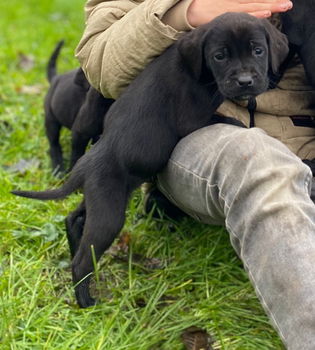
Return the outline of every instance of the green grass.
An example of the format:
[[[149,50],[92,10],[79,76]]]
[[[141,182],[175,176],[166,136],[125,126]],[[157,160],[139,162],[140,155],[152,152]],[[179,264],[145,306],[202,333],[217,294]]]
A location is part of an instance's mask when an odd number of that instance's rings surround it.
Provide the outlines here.
[[[49,55],[57,41],[63,38],[67,41],[58,62],[59,71],[64,72],[78,66],[73,54],[83,29],[83,0],[24,0],[11,0],[0,3],[0,140],[1,159],[0,174],[0,313],[0,349],[36,349],[175,350],[184,349],[180,336],[184,329],[193,325],[206,329],[215,339],[215,349],[241,350],[282,349],[280,340],[268,321],[243,270],[242,266],[230,245],[228,235],[224,229],[200,224],[188,218],[179,223],[171,223],[166,220],[155,220],[141,215],[141,193],[137,192],[132,199],[127,214],[127,221],[123,231],[132,235],[128,254],[120,253],[120,258],[107,252],[101,260],[97,269],[97,277],[93,288],[101,302],[95,307],[83,310],[77,307],[71,285],[70,262],[63,221],[65,216],[80,202],[80,195],[76,194],[63,201],[41,202],[14,197],[9,192],[12,188],[43,189],[59,183],[51,174],[43,122],[43,98],[48,87],[45,76],[45,66]],[[37,159],[40,165],[22,174],[9,172],[10,167],[22,159]],[[34,67],[28,72],[19,68],[19,53],[34,56]],[[24,94],[23,87],[35,85],[40,87],[39,94]],[[69,145],[70,133],[64,130],[62,138],[64,145]]]

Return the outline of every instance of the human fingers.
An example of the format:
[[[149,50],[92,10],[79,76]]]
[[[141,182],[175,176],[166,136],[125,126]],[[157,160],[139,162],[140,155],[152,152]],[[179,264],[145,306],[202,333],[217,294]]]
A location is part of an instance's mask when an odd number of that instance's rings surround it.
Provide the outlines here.
[[[187,10],[187,19],[190,24],[195,27],[208,22],[220,15],[226,12],[243,12],[251,14],[257,17],[269,17],[272,13],[279,12],[284,12],[293,7],[292,1],[288,0],[220,0],[218,3],[218,0],[192,0],[192,1]]]
[[[249,2],[249,1],[236,4],[230,8],[232,12],[233,11],[238,12],[236,11],[246,12],[251,14],[260,12],[269,11],[272,13],[280,12],[284,12],[291,9],[293,7],[293,3],[290,1],[279,1],[261,0],[257,1],[257,0],[254,2]]]
[[[249,12],[249,14],[258,18],[267,18],[271,16],[272,14],[272,12],[270,11],[257,11],[255,12]]]

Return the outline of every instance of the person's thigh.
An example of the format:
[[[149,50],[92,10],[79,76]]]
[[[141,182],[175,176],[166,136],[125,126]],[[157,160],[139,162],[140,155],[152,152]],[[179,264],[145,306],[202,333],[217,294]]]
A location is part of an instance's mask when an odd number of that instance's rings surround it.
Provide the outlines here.
[[[209,224],[225,224],[226,210],[237,197],[237,192],[244,183],[249,187],[248,183],[252,182],[254,187],[257,181],[275,182],[275,193],[277,178],[273,174],[273,168],[283,167],[302,168],[306,174],[308,170],[297,157],[281,142],[269,136],[262,130],[257,128],[247,129],[225,124],[216,124],[198,130],[182,139],[175,148],[166,168],[159,174],[157,184],[160,190],[175,204],[184,211],[196,219]],[[240,202],[239,211],[240,216],[242,209],[250,210],[251,206],[241,202],[242,198],[237,198]],[[308,185],[303,184],[304,190],[309,191]],[[251,198],[243,198],[246,200],[255,199],[256,195]]]

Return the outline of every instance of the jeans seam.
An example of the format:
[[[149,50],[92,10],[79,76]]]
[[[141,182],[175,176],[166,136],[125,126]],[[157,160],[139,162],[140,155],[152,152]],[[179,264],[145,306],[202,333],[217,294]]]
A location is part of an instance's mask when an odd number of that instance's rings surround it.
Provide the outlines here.
[[[207,185],[207,187],[212,188],[210,187],[215,187],[219,188],[219,194],[219,198],[223,199],[224,202],[228,209],[230,209],[230,206],[227,204],[225,199],[224,196],[221,195],[220,187],[217,185],[219,184],[211,184],[209,183],[209,179],[206,177],[201,176],[198,174],[189,169],[177,162],[171,159],[169,161],[173,164],[182,169],[183,169],[190,174],[191,174],[204,181],[206,181]]]
[[[207,178],[202,176],[201,176],[193,171],[187,168],[181,164],[176,161],[175,161],[171,159],[169,161],[174,164],[180,168],[184,169],[189,173],[199,178],[199,179],[206,180],[207,182]],[[215,186],[214,184],[213,186]]]

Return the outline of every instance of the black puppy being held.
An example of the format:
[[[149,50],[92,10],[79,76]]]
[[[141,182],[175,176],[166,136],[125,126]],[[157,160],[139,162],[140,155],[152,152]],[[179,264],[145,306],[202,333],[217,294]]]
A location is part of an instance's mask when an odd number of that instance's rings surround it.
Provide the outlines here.
[[[125,212],[129,196],[134,189],[163,169],[167,162],[174,147],[181,138],[197,129],[213,124],[215,111],[225,98],[236,98],[243,99],[263,93],[268,88],[268,70],[276,71],[288,52],[286,37],[272,26],[269,22],[246,14],[228,13],[184,35],[173,45],[151,63],[147,67],[128,87],[107,113],[103,133],[100,139],[77,163],[73,169],[69,178],[61,188],[42,192],[24,191],[12,191],[17,195],[39,199],[56,199],[65,197],[80,187],[84,190],[84,200],[75,212],[81,218],[67,227],[67,234],[72,256],[72,273],[77,301],[81,307],[88,307],[95,303],[89,292],[90,274],[93,270],[91,245],[98,260],[120,232],[125,220]],[[227,121],[217,116],[216,122]]]
[[[83,155],[90,140],[96,141],[102,132],[104,116],[114,100],[104,98],[97,90],[90,86],[81,68],[78,68],[63,74],[57,75],[56,70],[56,61],[64,41],[60,41],[57,45],[50,58],[47,67],[47,78],[50,83],[50,87],[46,95],[44,103],[45,115],[45,128],[50,147],[49,152],[51,159],[52,167],[55,172],[60,172],[64,171],[63,157],[59,137],[61,127],[65,127],[71,130],[72,134],[72,138],[70,168],[71,169],[79,158]]]

